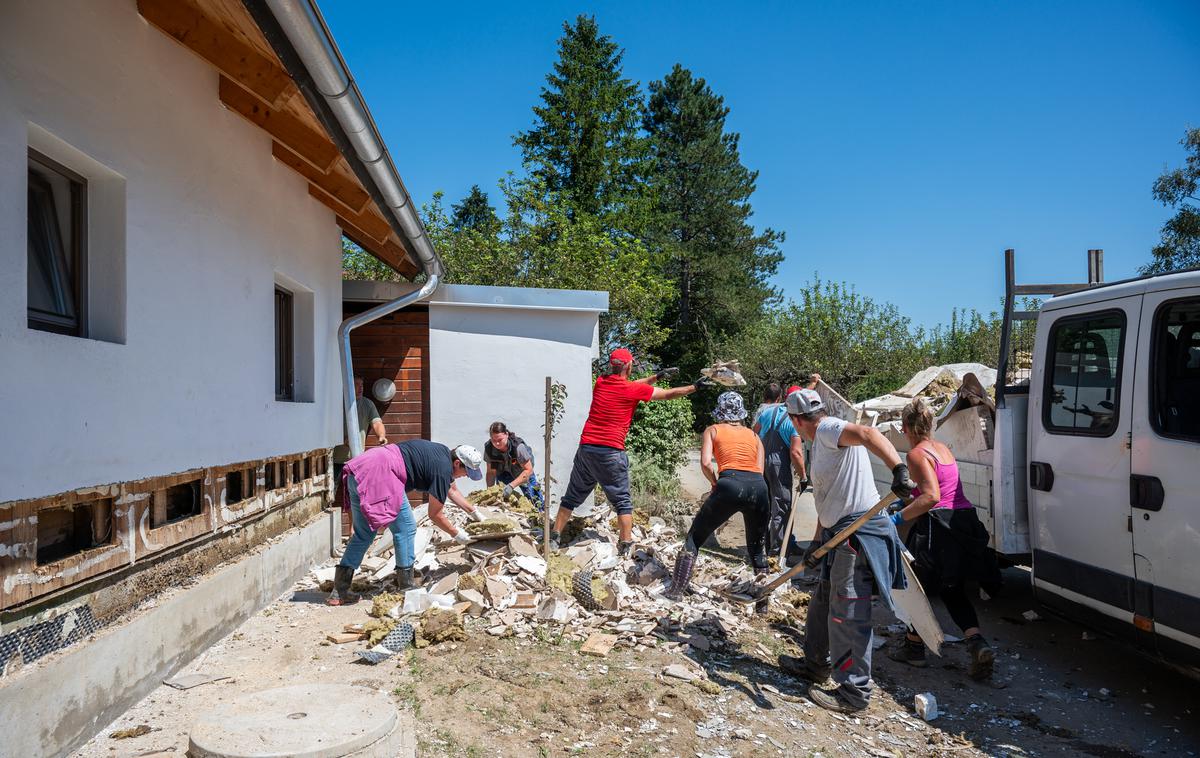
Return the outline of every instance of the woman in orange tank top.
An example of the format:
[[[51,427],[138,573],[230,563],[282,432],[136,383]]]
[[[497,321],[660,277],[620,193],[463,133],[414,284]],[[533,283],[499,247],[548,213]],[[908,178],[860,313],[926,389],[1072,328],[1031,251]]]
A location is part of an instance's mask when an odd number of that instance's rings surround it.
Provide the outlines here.
[[[764,450],[760,437],[743,423],[747,415],[741,396],[734,391],[720,394],[713,416],[717,423],[707,428],[702,435],[701,464],[704,475],[713,485],[713,489],[694,518],[684,546],[677,559],[667,597],[678,599],[686,592],[699,549],[717,529],[738,512],[742,514],[745,526],[747,559],[758,574],[767,573],[766,543],[769,518],[769,498],[764,472]],[[766,612],[765,600],[755,608],[760,612]]]

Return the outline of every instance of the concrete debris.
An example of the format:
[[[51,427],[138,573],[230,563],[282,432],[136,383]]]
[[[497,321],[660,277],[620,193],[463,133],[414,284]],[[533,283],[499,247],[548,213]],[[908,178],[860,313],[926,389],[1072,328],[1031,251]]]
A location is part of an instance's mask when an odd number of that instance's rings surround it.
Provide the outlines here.
[[[325,644],[349,642],[351,636],[365,640],[360,659],[373,664],[394,654],[386,644],[398,649],[411,644],[422,646],[477,633],[531,640],[542,627],[581,646],[581,654],[606,657],[615,649],[643,650],[652,646],[683,656],[707,656],[724,650],[727,642],[747,629],[754,606],[729,600],[729,592],[755,581],[751,569],[702,553],[696,560],[690,592],[678,601],[664,598],[671,567],[682,546],[680,534],[660,518],[635,514],[633,529],[634,546],[626,557],[618,556],[614,512],[602,502],[585,518],[572,518],[560,541],[562,548],[546,557],[542,554],[539,536],[542,514],[532,509],[528,514],[496,499],[495,489],[485,498],[471,497],[496,512],[486,512],[484,525],[517,532],[511,535],[484,530],[483,538],[464,548],[428,526],[418,528],[418,567],[422,559],[436,567],[436,552],[456,552],[474,566],[441,575],[433,568],[424,571],[437,577],[425,586],[402,593],[388,592],[392,562],[363,579],[372,620],[324,638]],[[681,663],[662,671],[663,677],[687,681],[710,695],[721,690],[697,668]],[[782,591],[770,597],[771,609],[780,614],[801,604]],[[316,568],[307,581],[313,588],[332,575],[333,565]],[[460,528],[470,528],[465,513],[449,508],[445,515]],[[379,558],[364,567],[380,566]]]
[[[669,677],[689,682],[702,678],[689,668],[681,664],[670,664],[663,669],[662,674]]]
[[[936,719],[939,714],[936,698],[933,694],[928,692],[915,695],[914,705],[917,715],[923,720],[927,722]]]

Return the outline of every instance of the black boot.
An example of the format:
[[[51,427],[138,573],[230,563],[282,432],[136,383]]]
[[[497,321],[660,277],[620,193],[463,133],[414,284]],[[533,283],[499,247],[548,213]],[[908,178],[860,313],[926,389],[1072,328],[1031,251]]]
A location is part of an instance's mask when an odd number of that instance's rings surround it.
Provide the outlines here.
[[[755,579],[756,583],[763,583],[769,571],[769,566],[765,556],[760,556],[751,564],[754,570],[756,575]],[[768,613],[769,605],[769,594],[756,600],[755,605],[755,614],[762,615]]]
[[[688,588],[692,574],[697,553],[686,548],[678,555],[674,568],[671,584],[665,594],[668,599],[680,600],[686,592]]]
[[[399,591],[404,591],[417,588],[420,586],[415,579],[414,574],[414,570],[411,566],[407,568],[397,568],[394,574],[394,581],[396,586]]]
[[[348,605],[358,602],[360,596],[351,591],[354,572],[354,568],[339,565],[335,569],[334,585],[333,590],[325,602],[329,605],[334,606]]]
[[[995,653],[983,637],[978,633],[966,638],[968,651],[971,659],[968,670],[969,677],[977,681],[989,680],[993,674]]]
[[[634,543],[632,540],[627,541],[623,540],[619,540],[617,550],[618,557],[624,558],[628,556]]]

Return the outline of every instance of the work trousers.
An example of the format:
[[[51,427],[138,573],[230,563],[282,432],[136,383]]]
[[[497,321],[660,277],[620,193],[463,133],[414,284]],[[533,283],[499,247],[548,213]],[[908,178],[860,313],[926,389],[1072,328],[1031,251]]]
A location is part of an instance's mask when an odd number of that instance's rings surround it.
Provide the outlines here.
[[[356,480],[352,474],[346,474],[346,496],[349,500],[352,518],[353,530],[342,557],[338,565],[357,570],[361,563],[376,534],[370,527],[361,509]],[[397,516],[388,526],[393,538],[396,567],[400,569],[411,568],[415,560],[414,551],[416,524],[410,503],[405,495],[404,501]]]
[[[793,474],[791,461],[788,448],[768,452],[765,457],[764,477],[767,484],[770,505],[767,549],[770,554],[778,553],[793,505],[792,498]]]
[[[619,515],[630,515],[633,511],[629,480],[629,460],[625,451],[603,445],[581,444],[576,451],[567,490],[561,502],[561,507],[571,512],[592,494],[597,484],[601,487],[608,501]]]
[[[852,706],[866,706],[871,694],[871,665],[873,630],[871,619],[873,578],[866,556],[857,552],[849,540],[824,557],[824,561],[832,561],[829,576],[820,581],[817,591],[810,600],[805,628],[804,654],[807,664],[815,669],[832,667],[831,677],[838,686],[839,695]],[[832,530],[825,530],[822,542],[833,536]]]
[[[716,530],[738,512],[742,514],[745,529],[747,558],[754,568],[761,571],[767,570],[766,548],[769,504],[766,484],[761,474],[728,469],[720,474],[716,486],[697,513],[688,532],[688,548],[697,549],[703,545]]]

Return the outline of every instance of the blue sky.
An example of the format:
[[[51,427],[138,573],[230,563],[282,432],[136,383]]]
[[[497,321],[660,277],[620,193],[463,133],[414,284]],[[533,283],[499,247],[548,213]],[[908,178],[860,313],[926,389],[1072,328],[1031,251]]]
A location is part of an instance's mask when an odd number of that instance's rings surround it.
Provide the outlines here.
[[[1145,261],[1169,212],[1151,199],[1150,186],[1165,165],[1181,163],[1184,127],[1200,125],[1200,1],[964,2],[809,2],[752,4],[596,2],[464,3],[324,2],[321,7],[413,196],[423,203],[438,189],[453,203],[476,182],[498,200],[495,184],[507,171],[521,169],[511,136],[528,127],[564,21],[587,12],[626,50],[625,75],[645,86],[679,62],[707,80],[731,108],[729,128],[740,133],[743,163],[760,172],[754,222],[786,232],[785,260],[774,282],[787,296],[819,273],[822,278],[848,281],[868,296],[892,302],[921,325],[947,322],[953,307],[992,310],[1002,293],[1002,249],[1016,247],[1020,281],[1077,281],[1086,278],[1086,248],[1104,248],[1108,280],[1132,276]]]

